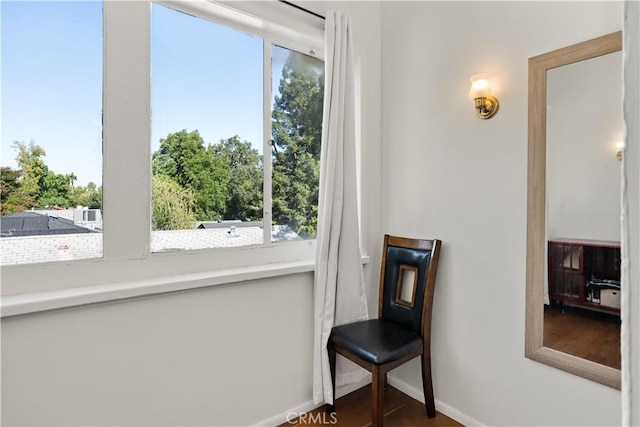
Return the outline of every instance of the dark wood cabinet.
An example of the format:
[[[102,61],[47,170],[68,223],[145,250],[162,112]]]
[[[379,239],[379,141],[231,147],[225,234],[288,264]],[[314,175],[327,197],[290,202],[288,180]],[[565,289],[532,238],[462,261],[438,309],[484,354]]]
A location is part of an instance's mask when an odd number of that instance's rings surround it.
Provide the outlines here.
[[[597,282],[620,282],[620,242],[576,239],[556,239],[548,242],[548,268],[549,296],[552,303],[558,303],[612,313],[620,313],[620,290],[613,287],[591,286]]]

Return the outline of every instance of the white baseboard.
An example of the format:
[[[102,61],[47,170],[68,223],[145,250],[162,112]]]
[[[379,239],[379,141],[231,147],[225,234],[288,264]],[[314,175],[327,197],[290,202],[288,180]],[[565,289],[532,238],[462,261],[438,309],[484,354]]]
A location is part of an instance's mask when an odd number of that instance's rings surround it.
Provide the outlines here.
[[[435,398],[435,404],[436,410],[462,424],[467,427],[472,426],[484,426],[484,424],[462,412]],[[409,396],[423,403],[424,403],[424,395],[422,389],[418,389],[404,381],[398,379],[392,375],[388,375],[388,381],[390,385]]]
[[[309,400],[297,406],[268,419],[262,421],[255,424],[254,427],[276,427],[288,421],[296,418],[300,414],[306,413],[315,409],[321,406],[313,403],[313,400]],[[473,426],[484,426],[484,424],[455,408],[437,399],[435,401],[436,410],[449,417],[468,427]],[[423,391],[418,389],[404,381],[398,379],[392,375],[388,375],[388,380],[389,384],[407,395],[423,403],[424,403]],[[336,390],[336,397],[339,398],[369,384],[371,381],[370,376],[357,383],[347,385]]]
[[[298,414],[306,413],[315,409],[320,406],[313,403],[313,400],[308,400],[308,401],[268,419],[259,422],[254,425],[254,427],[276,427],[290,420],[296,419]]]
[[[367,373],[367,376],[360,381],[356,383],[346,385],[336,390],[336,398],[342,397],[367,385],[371,383],[371,375]]]
[[[323,405],[314,404],[312,399],[305,402],[297,406],[268,419],[259,422],[254,425],[254,427],[276,427],[290,420],[296,419],[298,415],[309,412]],[[339,398],[369,384],[371,381],[370,375],[369,375],[359,382],[354,384],[348,384],[336,390],[336,397]]]

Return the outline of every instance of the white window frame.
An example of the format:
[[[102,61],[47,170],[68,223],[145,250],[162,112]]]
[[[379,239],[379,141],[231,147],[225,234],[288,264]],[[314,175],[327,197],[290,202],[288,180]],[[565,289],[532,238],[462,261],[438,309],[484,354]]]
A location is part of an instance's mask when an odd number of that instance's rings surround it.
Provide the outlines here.
[[[150,60],[151,1],[103,1],[103,65],[104,69],[103,90],[103,258],[8,266],[2,268],[2,317],[28,312],[212,285],[314,270],[315,240],[271,243],[270,228],[265,227],[265,244],[253,246],[155,253],[150,253],[151,207],[151,91]],[[162,5],[264,38],[265,67],[271,67],[269,50],[272,43],[290,49],[323,57],[324,23],[277,1],[255,2],[226,2],[230,7],[204,0],[158,1]],[[271,103],[269,95],[265,100],[265,134],[270,136],[271,116]],[[265,22],[249,12],[250,7],[274,20]],[[268,141],[264,141],[265,159],[271,151]],[[263,89],[271,91],[270,78]],[[270,193],[264,196],[270,203]]]
[[[300,245],[300,243],[286,242],[272,242],[271,228],[272,224],[272,159],[271,155],[272,147],[270,143],[272,130],[272,60],[271,56],[272,46],[275,45],[310,56],[324,61],[323,30],[317,29],[315,35],[306,28],[298,24],[298,31],[280,24],[255,17],[246,11],[258,8],[261,15],[272,13],[276,4],[290,12],[290,7],[281,3],[265,2],[255,4],[250,3],[248,8],[246,3],[238,2],[225,2],[234,6],[244,6],[244,10],[231,9],[221,3],[215,3],[205,0],[152,0],[152,2],[183,13],[261,38],[263,45],[263,142],[262,146],[263,158],[263,243],[259,246],[269,246],[273,243],[280,245],[290,243],[294,245]],[[275,15],[271,18],[282,20],[282,15]]]

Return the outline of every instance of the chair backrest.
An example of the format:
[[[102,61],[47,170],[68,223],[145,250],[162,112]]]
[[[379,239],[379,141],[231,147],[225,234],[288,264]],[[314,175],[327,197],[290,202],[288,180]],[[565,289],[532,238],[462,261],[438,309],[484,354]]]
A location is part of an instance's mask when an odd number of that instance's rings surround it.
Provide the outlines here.
[[[431,322],[431,315],[441,240],[424,240],[385,235],[381,266],[378,317],[401,324],[424,336],[430,332]]]

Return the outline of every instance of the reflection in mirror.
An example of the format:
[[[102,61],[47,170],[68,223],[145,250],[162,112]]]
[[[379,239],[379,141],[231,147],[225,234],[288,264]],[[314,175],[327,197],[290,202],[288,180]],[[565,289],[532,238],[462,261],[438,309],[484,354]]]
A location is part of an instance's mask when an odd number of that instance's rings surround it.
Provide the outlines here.
[[[621,59],[621,31],[529,59],[529,139],[528,164],[527,267],[526,344],[525,355],[529,358],[615,388],[620,388],[619,349],[619,309],[616,305],[616,291],[619,297],[620,179],[620,163],[616,157],[616,142],[622,139],[621,110]],[[611,326],[608,331],[590,322]]]
[[[622,140],[622,52],[614,53],[547,70],[546,158],[547,206],[546,222],[548,245],[547,284],[545,298],[544,331],[543,346],[551,348],[620,370],[620,256],[619,251],[621,190],[620,163],[616,156],[616,142]]]
[[[399,274],[396,299],[395,302],[402,305],[413,307],[415,300],[415,295],[417,287],[417,268],[405,265],[401,265]]]

